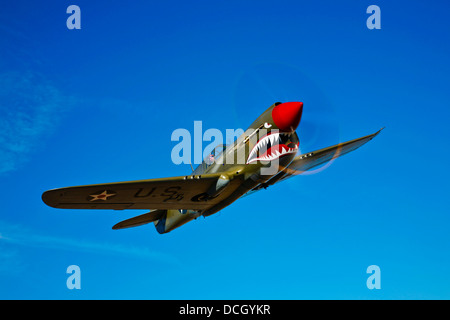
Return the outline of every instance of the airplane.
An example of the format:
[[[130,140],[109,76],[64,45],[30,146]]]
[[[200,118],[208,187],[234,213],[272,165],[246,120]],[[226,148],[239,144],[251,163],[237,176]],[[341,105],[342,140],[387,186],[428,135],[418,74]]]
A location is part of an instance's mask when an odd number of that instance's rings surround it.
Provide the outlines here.
[[[201,216],[207,217],[223,209],[242,197],[261,190],[329,162],[360,147],[378,135],[383,128],[372,134],[315,151],[299,154],[299,140],[296,131],[301,119],[303,108],[303,102],[276,102],[260,115],[241,136],[228,146],[222,146],[214,155],[207,157],[190,175],[164,178],[69,187],[45,191],[42,195],[42,201],[50,207],[66,209],[112,209],[116,210],[133,209],[146,209],[150,212],[119,222],[111,228],[115,230],[143,225],[153,222],[159,234],[167,233]]]

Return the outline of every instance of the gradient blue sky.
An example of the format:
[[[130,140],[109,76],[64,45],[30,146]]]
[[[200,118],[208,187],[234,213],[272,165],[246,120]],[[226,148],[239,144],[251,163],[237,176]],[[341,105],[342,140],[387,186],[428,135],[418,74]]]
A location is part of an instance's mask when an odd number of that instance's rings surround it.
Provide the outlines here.
[[[0,283],[0,299],[450,299],[450,222],[448,172],[450,46],[447,1],[163,1],[155,2],[95,1],[15,1],[2,4],[0,12]],[[165,235],[159,235],[152,225],[117,231],[110,230],[115,223],[145,211],[100,211],[60,210],[46,207],[40,199],[43,191],[57,187],[183,175],[191,170],[188,165],[174,166],[170,158],[172,131],[180,127],[192,130],[194,120],[203,120],[203,128],[245,128],[275,101],[304,101],[304,111],[299,130],[302,150],[309,151],[376,132],[382,125],[387,128],[369,143],[317,173],[297,177],[238,201],[214,216],[199,219]],[[81,30],[66,29],[66,8],[73,3],[81,7]],[[81,268],[81,290],[66,289],[66,268],[73,263]],[[381,8],[381,30],[368,30],[366,8],[373,3]],[[381,290],[368,290],[366,268],[375,264],[381,268]]]

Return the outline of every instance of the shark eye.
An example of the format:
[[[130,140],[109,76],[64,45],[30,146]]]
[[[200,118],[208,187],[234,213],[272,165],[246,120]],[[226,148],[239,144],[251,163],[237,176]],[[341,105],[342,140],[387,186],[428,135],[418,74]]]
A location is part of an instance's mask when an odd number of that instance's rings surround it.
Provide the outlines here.
[[[265,124],[264,122],[264,127],[268,129],[268,128],[272,127],[272,124],[270,124],[266,122]]]

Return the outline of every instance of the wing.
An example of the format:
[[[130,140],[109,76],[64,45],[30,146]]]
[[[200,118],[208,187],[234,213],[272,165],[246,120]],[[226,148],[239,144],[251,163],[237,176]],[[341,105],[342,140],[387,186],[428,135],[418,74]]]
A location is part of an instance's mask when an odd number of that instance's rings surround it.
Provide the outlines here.
[[[295,175],[300,174],[306,171],[323,164],[329,161],[337,158],[350,152],[355,150],[366,143],[372,139],[381,132],[382,128],[380,130],[373,134],[368,135],[357,139],[352,140],[319,150],[309,153],[304,154],[296,157],[284,171],[285,173],[284,178],[285,178],[291,175]]]
[[[206,201],[200,201],[198,196],[206,192],[219,178],[221,174],[207,174],[205,175],[198,175],[146,180],[70,187],[51,190],[44,192],[42,196],[43,201],[48,205],[55,208],[78,209],[114,209],[118,210],[127,209],[184,209],[201,210],[219,202],[220,197]]]
[[[267,182],[252,190],[252,192],[269,186],[293,176],[301,174],[306,171],[330,161],[355,150],[372,139],[381,132],[383,128],[375,133],[356,139],[352,140],[329,147],[297,156],[290,164],[279,173]]]

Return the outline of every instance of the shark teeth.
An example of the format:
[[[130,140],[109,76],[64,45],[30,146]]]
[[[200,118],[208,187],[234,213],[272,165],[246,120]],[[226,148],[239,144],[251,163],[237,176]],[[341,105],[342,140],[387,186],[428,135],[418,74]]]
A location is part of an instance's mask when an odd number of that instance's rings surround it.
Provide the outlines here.
[[[269,142],[270,142],[272,146],[276,144],[275,142],[279,143],[278,142],[280,139],[280,133],[275,133],[264,136],[260,141],[259,139],[258,143],[253,147],[252,151],[251,151],[248,159],[251,159],[252,157],[256,157],[257,153],[260,149],[264,150],[263,148],[267,149],[267,146]]]
[[[258,141],[256,145],[252,149],[247,160],[247,164],[260,160],[261,161],[271,161],[276,159],[287,154],[297,153],[298,149],[298,143],[293,147],[288,147],[284,144],[280,144],[282,135],[285,136],[290,136],[290,134],[284,133],[269,133]],[[259,153],[263,155],[257,156],[259,151],[263,151]],[[271,147],[267,148],[269,143],[270,142]]]

